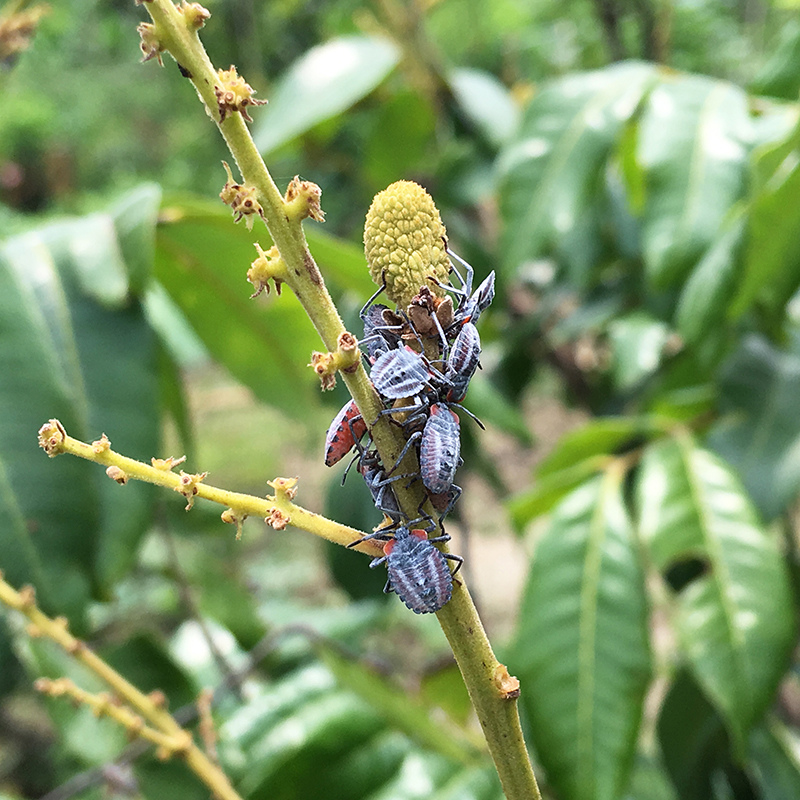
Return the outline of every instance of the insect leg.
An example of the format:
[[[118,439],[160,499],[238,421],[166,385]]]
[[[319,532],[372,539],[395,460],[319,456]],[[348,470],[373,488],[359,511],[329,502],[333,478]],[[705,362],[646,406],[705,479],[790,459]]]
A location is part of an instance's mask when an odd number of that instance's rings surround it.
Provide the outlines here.
[[[458,555],[449,553],[442,553],[442,556],[446,559],[451,560],[457,562],[457,565],[453,571],[452,575],[455,576],[460,569],[464,562],[464,558]]]

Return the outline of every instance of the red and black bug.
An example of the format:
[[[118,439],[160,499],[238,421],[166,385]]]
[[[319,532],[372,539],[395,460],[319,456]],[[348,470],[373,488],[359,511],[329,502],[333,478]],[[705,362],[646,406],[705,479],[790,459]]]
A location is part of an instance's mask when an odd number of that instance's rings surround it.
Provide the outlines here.
[[[435,543],[448,541],[450,537],[447,533],[429,540],[426,531],[400,526],[393,531],[377,531],[352,544],[354,545],[369,539],[384,540],[384,556],[375,558],[369,566],[374,568],[386,562],[389,577],[383,591],[397,593],[402,602],[417,614],[436,613],[451,599],[453,578],[463,562],[463,558],[454,554],[444,553],[435,547]],[[457,565],[452,575],[446,560],[456,561]]]
[[[356,444],[363,437],[367,430],[366,424],[359,412],[355,402],[351,399],[337,414],[330,426],[326,435],[325,448],[325,464],[330,467],[339,462]]]

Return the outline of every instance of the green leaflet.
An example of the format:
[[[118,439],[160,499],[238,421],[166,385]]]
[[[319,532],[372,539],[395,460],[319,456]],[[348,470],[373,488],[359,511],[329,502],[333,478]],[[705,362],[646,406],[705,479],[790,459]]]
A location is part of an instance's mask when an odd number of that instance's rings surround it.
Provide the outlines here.
[[[641,534],[657,567],[662,570],[677,562],[698,558],[705,566],[704,573],[684,587],[675,599],[675,620],[683,651],[696,679],[724,717],[736,744],[742,748],[748,732],[771,700],[793,641],[793,614],[786,566],[775,542],[758,521],[748,499],[727,464],[688,439],[672,440],[652,444],[644,454],[637,484]]]
[[[521,699],[529,719],[533,742],[551,781],[565,800],[611,800],[618,797],[627,783],[640,721],[642,704],[651,674],[644,578],[637,559],[632,528],[622,498],[621,474],[611,469],[603,475],[582,484],[559,503],[537,548],[528,580],[510,669],[526,687]]]

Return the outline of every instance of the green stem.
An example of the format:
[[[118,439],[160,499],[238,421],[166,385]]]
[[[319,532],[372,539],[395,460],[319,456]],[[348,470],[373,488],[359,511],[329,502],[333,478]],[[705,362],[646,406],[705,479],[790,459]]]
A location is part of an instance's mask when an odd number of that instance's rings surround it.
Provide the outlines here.
[[[339,337],[345,329],[307,245],[301,223],[286,213],[286,206],[264,163],[240,113],[233,113],[220,124],[214,89],[217,76],[198,37],[188,29],[182,17],[170,0],[154,0],[144,4],[156,24],[161,44],[189,74],[210,115],[216,122],[247,184],[257,187],[267,227],[288,271],[287,282],[297,296],[329,351],[335,351]],[[501,666],[495,657],[466,586],[458,580],[451,601],[438,612],[438,619],[452,648],[480,722],[508,800],[540,800],[540,795],[523,739],[515,700],[502,692],[497,686],[497,669]],[[395,463],[404,443],[401,433],[386,417],[377,417],[383,406],[360,361],[355,370],[341,375],[368,426],[383,464]],[[417,517],[417,510],[426,499],[419,481],[406,488],[400,481],[396,486],[397,501],[409,518]],[[415,454],[409,452],[401,469],[405,472],[418,472]]]
[[[212,501],[232,510],[239,520],[252,516],[281,521],[341,545],[347,546],[366,535],[361,531],[335,522],[293,503],[296,479],[277,478],[268,483],[275,489],[275,495],[264,498],[226,490],[205,483],[205,474],[196,475],[172,471],[179,463],[152,466],[114,452],[106,438],[90,444],[69,436],[59,421],[53,419],[39,429],[40,444],[51,457],[62,454],[70,454],[116,470],[108,473],[111,478],[123,483],[130,479],[138,480],[162,486],[181,493],[192,503],[195,497]],[[379,543],[370,540],[352,548],[375,557],[383,554]]]
[[[18,592],[4,580],[0,572],[0,602],[24,614],[32,624],[29,633],[46,637],[55,642],[109,686],[116,696],[136,710],[156,729],[170,738],[165,743],[183,742],[180,752],[189,766],[208,787],[214,795],[222,800],[241,800],[221,768],[210,760],[194,743],[190,734],[186,732],[152,695],[146,695],[124,678],[80,640],[76,639],[67,629],[65,619],[50,619],[37,607],[32,589],[28,587]]]

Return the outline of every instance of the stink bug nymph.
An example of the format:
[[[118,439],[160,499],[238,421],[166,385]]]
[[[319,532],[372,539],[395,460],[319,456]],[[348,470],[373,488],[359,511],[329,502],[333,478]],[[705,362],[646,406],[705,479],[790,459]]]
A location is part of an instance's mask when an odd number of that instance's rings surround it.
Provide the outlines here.
[[[389,578],[383,591],[397,593],[402,602],[410,609],[418,614],[437,612],[450,600],[452,593],[453,576],[464,562],[460,556],[441,552],[433,543],[448,541],[451,537],[447,534],[429,539],[425,531],[401,526],[394,530],[393,534],[378,532],[365,538],[387,539],[384,548],[384,556],[373,559],[370,568],[386,562]],[[447,559],[457,562],[456,570],[451,574]]]
[[[359,412],[354,400],[350,400],[340,410],[332,422],[326,435],[325,448],[325,464],[330,467],[339,462],[356,444],[363,437],[367,430],[366,424]]]

